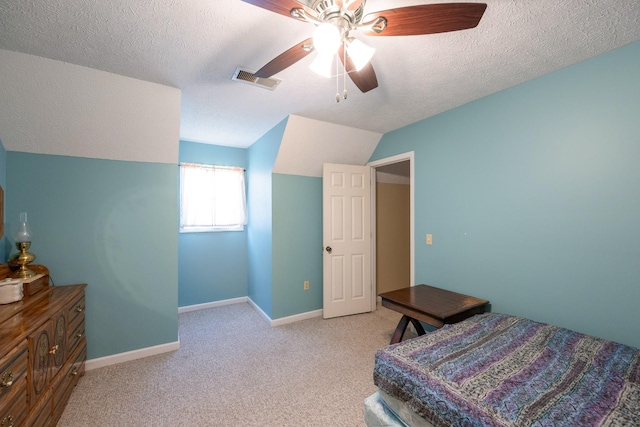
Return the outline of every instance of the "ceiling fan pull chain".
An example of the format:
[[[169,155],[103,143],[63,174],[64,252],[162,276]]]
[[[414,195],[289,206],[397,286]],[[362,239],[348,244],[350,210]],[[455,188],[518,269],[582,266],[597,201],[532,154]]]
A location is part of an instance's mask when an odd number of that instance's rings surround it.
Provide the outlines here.
[[[346,101],[347,98],[346,81],[346,76],[348,72],[346,66],[347,65],[344,66],[343,81],[343,97]],[[343,50],[343,59],[342,63],[347,64],[346,58],[347,54],[347,52],[346,48],[344,49]]]
[[[338,59],[338,55],[336,54],[336,98],[336,102],[338,103],[340,102],[339,87],[339,72]]]

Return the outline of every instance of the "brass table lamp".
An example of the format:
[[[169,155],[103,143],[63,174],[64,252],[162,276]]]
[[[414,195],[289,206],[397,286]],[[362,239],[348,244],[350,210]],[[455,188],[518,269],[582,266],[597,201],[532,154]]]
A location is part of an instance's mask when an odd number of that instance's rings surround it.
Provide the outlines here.
[[[20,220],[17,234],[16,232],[15,245],[19,252],[11,256],[8,262],[19,266],[18,270],[10,275],[14,278],[27,279],[38,274],[27,268],[27,265],[35,260],[36,256],[28,251],[31,245],[31,232],[27,220],[27,212],[20,213]]]

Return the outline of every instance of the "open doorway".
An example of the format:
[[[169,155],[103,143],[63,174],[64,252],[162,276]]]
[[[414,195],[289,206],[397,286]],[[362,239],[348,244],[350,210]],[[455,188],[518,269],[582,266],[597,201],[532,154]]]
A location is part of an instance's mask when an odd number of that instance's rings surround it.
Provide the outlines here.
[[[378,294],[408,287],[411,283],[410,258],[410,190],[409,161],[404,161],[383,166],[376,169],[376,196],[375,217],[376,237],[375,250],[377,255],[375,269],[375,274]]]
[[[370,163],[373,169],[372,178],[372,255],[373,266],[372,276],[376,296],[381,293],[408,287],[414,284],[414,224],[413,157],[413,152],[400,155]]]

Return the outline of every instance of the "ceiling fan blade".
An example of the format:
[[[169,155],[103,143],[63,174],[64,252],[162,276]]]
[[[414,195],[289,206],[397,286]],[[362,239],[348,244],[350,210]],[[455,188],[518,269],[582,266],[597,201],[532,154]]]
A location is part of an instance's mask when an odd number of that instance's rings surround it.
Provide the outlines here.
[[[340,47],[339,52],[338,53],[346,71],[353,82],[363,93],[367,92],[378,87],[378,82],[371,62],[369,62],[359,71],[355,71],[355,66],[350,57],[344,55],[344,45]]]
[[[298,19],[291,15],[290,11],[293,9],[302,9],[314,16],[315,12],[310,9],[303,4],[295,0],[242,0],[242,1],[262,8],[291,18]]]
[[[363,34],[375,36],[393,36],[430,34],[462,30],[476,27],[483,15],[487,5],[483,3],[443,3],[441,4],[432,4],[403,7],[381,11],[366,15],[363,21],[364,25],[380,17],[384,17],[387,22],[385,28],[379,32],[362,27]]]
[[[287,68],[305,57],[313,51],[313,43],[312,38],[308,38],[284,52],[272,60],[255,73],[254,74],[255,77],[264,78],[270,77]],[[307,45],[310,48],[302,48]]]

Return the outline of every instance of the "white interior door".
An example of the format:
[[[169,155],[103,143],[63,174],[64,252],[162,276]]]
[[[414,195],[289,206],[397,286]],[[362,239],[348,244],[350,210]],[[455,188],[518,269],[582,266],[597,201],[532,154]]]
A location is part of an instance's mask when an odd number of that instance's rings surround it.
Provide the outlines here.
[[[372,311],[371,253],[370,204],[371,190],[370,167],[362,166],[331,164],[324,164],[323,171],[323,318],[329,318]]]

